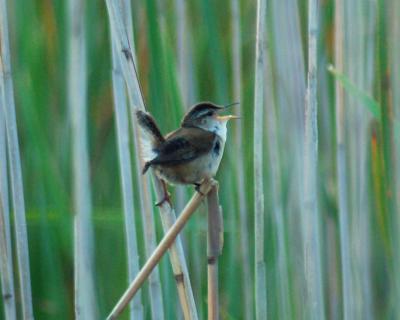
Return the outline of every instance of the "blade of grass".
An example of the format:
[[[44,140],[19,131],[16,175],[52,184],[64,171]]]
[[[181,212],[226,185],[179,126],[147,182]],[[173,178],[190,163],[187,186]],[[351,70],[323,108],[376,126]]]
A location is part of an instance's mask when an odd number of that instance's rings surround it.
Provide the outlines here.
[[[362,104],[364,106],[370,111],[375,118],[380,119],[380,107],[378,102],[371,97],[364,91],[360,89],[345,75],[339,71],[339,67],[336,62],[336,68],[330,64],[328,67],[328,71],[332,73],[344,89],[348,90],[348,93],[357,98]]]
[[[86,119],[87,115],[87,92],[85,27],[85,2],[77,0],[70,0],[68,4],[69,24],[69,46],[68,63],[69,67],[68,82],[68,104],[71,122],[73,176],[74,220],[74,273],[75,295],[75,315],[77,319],[97,319],[96,295],[94,281],[93,241],[94,233],[91,218],[92,213],[91,203],[90,174],[88,152],[87,125]]]
[[[255,82],[254,105],[254,165],[255,205],[254,219],[255,231],[255,294],[256,316],[256,320],[267,319],[267,301],[266,278],[265,253],[264,246],[265,237],[264,222],[264,197],[263,174],[263,125],[264,93],[265,81],[264,68],[265,32],[266,10],[266,0],[257,0],[257,24],[255,50]]]
[[[15,236],[16,241],[20,289],[22,309],[22,315],[24,319],[33,319],[33,312],[31,290],[31,282],[29,260],[29,252],[25,213],[25,206],[21,166],[15,108],[13,83],[11,75],[11,63],[8,33],[7,11],[6,0],[0,0],[0,95],[1,103],[5,120],[7,137],[7,145],[11,184],[14,214]]]

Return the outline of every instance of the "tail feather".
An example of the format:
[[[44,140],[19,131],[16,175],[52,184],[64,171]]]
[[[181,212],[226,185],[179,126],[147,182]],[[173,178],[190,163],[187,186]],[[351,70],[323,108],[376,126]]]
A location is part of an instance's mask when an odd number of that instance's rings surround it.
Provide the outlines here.
[[[155,121],[151,115],[147,113],[140,110],[139,109],[136,113],[139,125],[146,131],[146,133],[150,135],[153,140],[157,143],[161,143],[165,141],[165,140],[160,131]]]
[[[147,172],[151,165],[151,161],[147,161],[149,162],[146,162],[142,170],[142,173],[143,175]]]
[[[138,109],[136,113],[137,120],[139,125],[142,130],[141,131],[140,140],[143,153],[143,158],[146,162],[146,166],[143,169],[143,174],[147,171],[150,165],[151,164],[147,164],[147,163],[153,159],[157,156],[157,148],[160,144],[164,142],[165,140],[160,131],[155,121],[151,116],[151,115]]]

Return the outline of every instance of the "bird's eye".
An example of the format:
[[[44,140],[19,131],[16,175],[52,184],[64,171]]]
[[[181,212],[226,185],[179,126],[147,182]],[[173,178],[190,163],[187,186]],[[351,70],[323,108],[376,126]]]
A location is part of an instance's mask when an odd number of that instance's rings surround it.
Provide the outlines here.
[[[207,114],[206,112],[206,116],[212,116],[213,115],[213,111],[209,111]]]

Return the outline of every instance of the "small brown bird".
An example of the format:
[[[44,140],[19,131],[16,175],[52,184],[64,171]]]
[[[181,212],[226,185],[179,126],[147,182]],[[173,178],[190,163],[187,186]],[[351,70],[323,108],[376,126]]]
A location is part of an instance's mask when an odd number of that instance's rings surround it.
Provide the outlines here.
[[[187,112],[182,121],[180,128],[168,134],[164,137],[161,133],[155,121],[150,114],[142,111],[137,111],[136,114],[139,124],[142,129],[141,136],[143,155],[145,162],[143,170],[144,175],[151,166],[157,175],[163,181],[164,191],[164,198],[156,205],[160,205],[165,201],[169,201],[169,196],[164,181],[170,184],[194,184],[197,189],[205,178],[211,178],[215,176],[223,154],[227,133],[227,122],[231,119],[236,119],[240,117],[232,115],[220,115],[219,113],[228,107],[237,104],[236,103],[225,106],[221,106],[208,102],[202,102],[195,105]]]

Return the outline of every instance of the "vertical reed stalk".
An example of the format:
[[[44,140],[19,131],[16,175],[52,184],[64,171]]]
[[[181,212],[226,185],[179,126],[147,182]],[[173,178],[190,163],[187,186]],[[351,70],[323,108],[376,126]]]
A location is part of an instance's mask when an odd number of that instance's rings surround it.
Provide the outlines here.
[[[190,102],[189,83],[189,59],[188,40],[187,36],[188,30],[187,18],[186,9],[186,1],[182,0],[175,0],[176,22],[176,36],[177,58],[179,87],[184,109],[189,107]],[[176,186],[175,188],[176,202],[175,207],[178,211],[183,208],[187,199],[184,186]]]
[[[280,318],[285,319],[292,319],[292,314],[290,301],[289,278],[286,243],[286,233],[284,221],[284,216],[282,196],[282,187],[281,183],[282,179],[278,141],[278,130],[277,125],[278,119],[276,115],[274,89],[272,72],[271,51],[268,35],[266,39],[265,62],[266,87],[265,91],[266,111],[265,115],[267,131],[266,133],[268,142],[268,161],[267,165],[270,170],[270,184],[273,222],[276,230],[277,256],[277,266],[276,270],[279,270],[278,284],[280,313]]]
[[[247,293],[244,295],[245,319],[254,319],[253,310],[253,294],[252,285],[249,279],[251,279],[251,265],[249,250],[248,214],[245,193],[245,162],[243,150],[243,137],[242,121],[236,122],[236,130],[235,135],[237,166],[236,180],[239,206],[240,228],[240,252],[243,269],[243,274],[242,278],[243,284],[243,290]],[[232,67],[233,89],[234,102],[241,102],[242,90],[242,75],[241,32],[241,22],[239,0],[231,0],[232,46]],[[241,114],[245,113],[242,102],[241,105]]]
[[[96,297],[94,281],[93,248],[93,228],[91,220],[91,195],[90,186],[86,115],[87,117],[87,87],[86,64],[86,40],[84,27],[85,15],[85,1],[71,0],[68,2],[69,8],[69,47],[68,64],[69,68],[68,81],[68,102],[71,121],[72,138],[73,184],[74,209],[75,213],[74,220],[74,270],[75,292],[75,315],[77,319],[97,319]]]
[[[274,70],[274,79],[275,87],[278,139],[280,147],[280,164],[282,175],[282,183],[283,195],[287,194],[287,198],[283,203],[283,209],[287,218],[287,241],[292,245],[287,248],[288,254],[289,277],[291,284],[292,297],[303,295],[305,290],[304,277],[298,276],[303,274],[304,264],[302,245],[304,241],[302,230],[298,225],[303,225],[302,202],[304,192],[303,187],[303,167],[304,107],[305,85],[306,78],[304,62],[298,1],[294,0],[281,1],[277,0],[271,0],[272,11],[270,16],[273,23],[271,47],[273,54],[271,66]],[[293,299],[293,314],[304,314],[304,305],[303,300]]]
[[[208,231],[207,254],[208,285],[208,320],[219,320],[219,309],[218,276],[218,257],[222,254],[223,240],[223,221],[222,210],[219,204],[218,189],[218,184],[215,184],[207,195],[208,213]]]
[[[396,183],[395,187],[396,211],[394,212],[399,212],[400,208],[400,121],[400,74],[399,70],[400,60],[400,44],[398,40],[400,36],[400,1],[391,1],[388,8],[390,25],[389,26],[389,64],[391,80],[392,100],[394,123],[394,167],[395,172],[394,177]],[[400,255],[399,250],[394,250],[394,265],[393,270],[397,270],[394,273],[394,296],[391,301],[394,301],[394,318],[400,318],[400,305],[397,303],[400,299],[400,275],[398,271],[400,268]],[[398,233],[400,229],[400,218],[398,214],[393,214],[394,225],[392,230],[398,230],[394,234],[394,248],[399,248],[400,242],[400,237]]]
[[[10,218],[9,199],[8,186],[7,163],[6,135],[6,131],[4,115],[3,102],[1,90],[2,85],[0,83],[0,217],[1,221],[0,226],[0,272],[2,291],[5,319],[16,319],[15,293],[14,286],[13,263],[12,254]]]
[[[345,320],[353,319],[353,302],[351,268],[349,214],[347,201],[347,179],[346,158],[345,135],[344,106],[344,95],[343,88],[337,81],[335,84],[335,103],[336,125],[336,150],[337,172],[338,195],[339,209],[339,223],[340,245],[341,260],[342,288],[343,318]],[[343,72],[344,65],[343,58],[343,27],[344,19],[343,0],[335,0],[335,66],[339,72]]]
[[[131,282],[139,271],[139,256],[137,244],[137,235],[134,214],[134,206],[131,162],[128,115],[126,101],[125,83],[123,77],[120,62],[114,40],[111,41],[112,51],[112,56],[113,72],[112,70],[115,115],[120,171],[125,223],[125,231],[127,246],[128,270],[128,283]],[[143,319],[143,308],[141,299],[141,295],[139,292],[130,305],[130,317],[132,320],[137,319]],[[128,21],[131,15],[130,10],[130,1],[124,1],[124,6],[122,11],[125,15],[126,26],[131,25]]]
[[[154,250],[156,246],[156,234],[154,218],[154,211],[152,205],[151,188],[150,179],[146,176],[142,175],[142,169],[143,165],[139,140],[139,130],[133,110],[133,106],[130,99],[130,107],[129,105],[133,132],[133,139],[135,152],[136,178],[138,185],[140,208],[142,215],[143,228],[145,240],[145,245],[146,255],[149,256]],[[151,310],[152,318],[159,319],[165,319],[164,309],[164,305],[162,297],[162,291],[159,270],[157,267],[149,278],[149,289],[151,305]],[[117,48],[117,51],[120,62],[122,61],[119,56],[120,51]],[[128,42],[133,44],[133,38]],[[110,29],[114,32],[113,28]],[[116,33],[112,33],[113,36]]]
[[[264,202],[263,169],[263,135],[264,89],[265,85],[264,64],[264,56],[266,8],[266,0],[257,0],[257,25],[255,51],[256,51],[255,60],[255,82],[254,105],[254,173],[255,197],[255,266],[255,293],[256,315],[256,320],[267,319],[267,304],[266,281],[266,274],[265,257],[264,242],[265,238],[264,229]]]
[[[187,35],[188,27],[186,13],[186,0],[175,0],[176,14],[177,19],[176,20],[177,47],[177,56],[178,66],[179,82],[181,94],[184,106],[188,108],[189,102],[189,63],[188,40]]]
[[[350,93],[345,100],[346,105],[344,118],[349,133],[346,138],[348,166],[348,197],[349,213],[351,213],[350,234],[351,261],[353,273],[352,286],[352,299],[354,316],[368,320],[373,318],[373,309],[371,285],[370,254],[370,215],[368,201],[370,195],[367,188],[367,167],[368,163],[367,154],[367,138],[370,116],[364,109],[358,100]],[[345,19],[343,32],[345,36],[344,43],[344,71],[355,84],[359,88],[371,94],[374,74],[374,65],[375,17],[373,1],[356,0],[349,2],[343,2]]]
[[[398,73],[398,66],[390,61],[391,55],[390,49],[387,50],[391,32],[399,34],[399,29],[389,30],[387,20],[389,9],[396,9],[395,5],[390,6],[391,2],[381,1],[376,2],[378,22],[377,37],[377,54],[379,82],[379,101],[381,109],[380,115],[382,138],[382,145],[381,150],[383,155],[384,165],[384,200],[387,211],[388,220],[390,224],[391,240],[391,244],[393,252],[393,256],[390,261],[392,269],[392,290],[390,307],[394,317],[398,316],[399,312],[398,301],[396,301],[400,293],[398,269],[400,260],[400,254],[398,249],[399,239],[399,209],[397,207],[399,195],[396,191],[399,182],[395,180],[398,175],[396,171],[399,165],[394,162],[399,160],[396,154],[398,147],[395,143],[398,139],[395,124],[399,127],[399,119],[394,117],[398,114],[399,106],[394,104],[394,92],[398,94],[398,89],[394,86],[399,83],[391,83],[390,75]],[[390,66],[397,66],[391,71]],[[392,78],[395,82],[398,75]],[[395,47],[396,41],[391,46]]]
[[[316,319],[320,320],[325,318],[320,246],[320,225],[317,199],[318,191],[317,185],[318,181],[317,171],[318,165],[318,138],[317,115],[317,47],[318,25],[318,0],[308,0],[308,80],[305,109],[304,166],[304,207],[303,211],[304,217],[303,233],[304,239],[305,272],[307,289],[306,305],[308,319]]]
[[[133,112],[130,112],[132,123],[134,146],[138,152],[135,152],[136,178],[139,188],[139,199],[142,216],[144,234],[146,239],[145,244],[145,249],[148,256],[152,253],[156,245],[156,234],[154,218],[154,211],[151,205],[151,188],[149,178],[142,175],[141,170],[143,164],[141,160],[141,151],[139,147],[138,130]],[[150,275],[149,288],[151,307],[152,318],[163,319],[164,317],[164,305],[163,303],[159,271],[157,267],[154,273]],[[126,36],[131,49],[134,50],[134,44],[132,22],[130,10],[130,1],[124,0],[114,2],[120,16],[119,17],[121,24]],[[112,41],[114,44],[116,52],[116,58],[121,62],[118,49],[115,41]],[[113,39],[114,31],[115,31],[112,26],[111,40]],[[132,51],[131,52],[132,61],[134,61],[134,52]],[[123,3],[125,3],[124,11],[120,10],[123,8]]]
[[[33,312],[31,292],[31,284],[29,260],[28,238],[26,224],[24,195],[18,137],[13,86],[11,74],[11,63],[8,33],[7,8],[5,0],[0,0],[0,97],[2,109],[4,116],[6,128],[8,157],[9,163],[14,215],[15,235],[17,251],[20,290],[22,309],[22,317],[25,319],[33,319]],[[6,196],[4,191],[6,186],[2,186],[0,190],[2,199]],[[2,205],[2,211],[5,212],[7,203],[7,199]],[[7,217],[4,221],[5,228],[9,224]],[[6,180],[2,177],[0,183],[2,184]],[[10,234],[6,230],[5,235]],[[10,262],[8,262],[8,268],[10,268]]]
[[[9,219],[9,212],[5,205],[2,204],[9,200],[3,196],[3,193],[2,187],[6,177],[2,176],[0,171],[0,272],[4,313],[5,319],[16,319],[16,313],[15,298],[12,257],[11,244],[10,224]],[[0,141],[0,157],[5,158],[0,160],[6,160],[5,145]],[[5,132],[2,127],[2,119],[0,119],[0,140],[3,139],[1,131]],[[2,110],[0,107],[0,118],[2,114]]]
[[[135,129],[134,137],[137,150],[137,154],[141,152],[138,141],[139,134],[134,113],[137,108],[144,110],[144,102],[135,67],[129,42],[123,27],[120,22],[120,13],[114,2],[110,0],[106,0],[110,21],[111,28],[113,32],[114,40],[118,49],[120,59],[124,76],[128,89],[128,93],[130,104],[130,109]],[[183,312],[186,318],[197,319],[197,312],[192,292],[182,245],[178,237],[170,250],[170,258],[176,281],[179,295]],[[166,232],[175,220],[175,214],[173,208],[166,202],[160,206],[160,213],[164,230]],[[159,180],[153,175],[153,180],[156,191],[160,198],[164,194]],[[148,198],[141,202],[144,205],[150,206],[150,189],[147,189]],[[141,169],[139,166],[137,172],[142,180],[142,185],[145,181],[145,177],[141,175]],[[137,159],[138,166],[141,159]],[[151,209],[145,210],[146,213]]]

